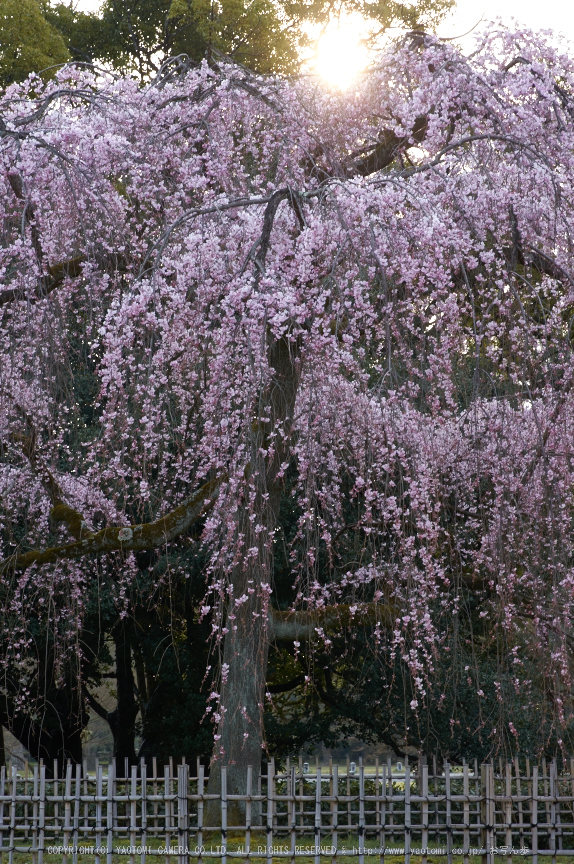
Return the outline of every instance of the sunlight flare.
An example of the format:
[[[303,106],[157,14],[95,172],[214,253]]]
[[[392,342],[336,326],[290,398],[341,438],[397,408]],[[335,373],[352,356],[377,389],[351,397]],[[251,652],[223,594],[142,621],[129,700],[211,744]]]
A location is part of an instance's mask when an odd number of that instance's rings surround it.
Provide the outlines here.
[[[317,58],[315,66],[316,72],[329,84],[340,89],[346,89],[358,75],[367,66],[369,58],[368,47],[361,41],[365,34],[365,22],[362,18],[359,22],[352,18],[342,19],[332,26],[320,37],[317,47]]]

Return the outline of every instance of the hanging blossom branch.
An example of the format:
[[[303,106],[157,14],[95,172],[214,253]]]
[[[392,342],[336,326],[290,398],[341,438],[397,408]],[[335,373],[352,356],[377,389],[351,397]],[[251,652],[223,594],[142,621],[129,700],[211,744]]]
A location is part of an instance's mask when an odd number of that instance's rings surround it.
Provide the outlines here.
[[[62,284],[67,277],[74,278],[80,275],[82,265],[87,258],[83,253],[69,260],[49,267],[46,273],[40,276],[35,292],[30,296],[25,288],[6,289],[0,292],[0,306],[21,299],[29,299],[33,302],[40,300]],[[24,183],[21,174],[15,171],[10,171],[7,176],[9,184],[16,198],[24,204],[22,219],[23,225],[28,225],[30,231],[32,244],[39,268],[43,271],[44,254],[37,222],[35,207],[25,193]]]
[[[31,550],[25,553],[11,556],[0,563],[0,575],[17,570],[24,570],[31,566],[55,563],[60,560],[81,558],[89,555],[106,553],[116,551],[142,551],[156,548],[176,538],[187,530],[213,506],[218,489],[224,478],[219,477],[205,483],[195,494],[169,513],[154,522],[122,527],[108,527],[77,542],[41,550]],[[67,506],[62,503],[60,511],[57,507],[55,517],[68,522]]]

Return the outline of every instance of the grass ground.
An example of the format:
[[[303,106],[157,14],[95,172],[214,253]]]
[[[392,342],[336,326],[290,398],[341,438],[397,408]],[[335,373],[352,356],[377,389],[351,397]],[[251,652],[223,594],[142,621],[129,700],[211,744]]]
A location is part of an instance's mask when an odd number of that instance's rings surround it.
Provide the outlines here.
[[[281,843],[273,846],[269,858],[265,853],[265,838],[254,833],[251,839],[251,864],[291,864],[289,838],[284,838]],[[178,864],[177,838],[173,835],[170,842],[173,853],[168,857],[164,854],[157,854],[158,847],[166,845],[155,840],[148,843],[145,858],[146,864]],[[341,838],[338,844],[337,864],[358,864],[358,837]],[[129,843],[115,840],[111,864],[142,864],[141,850],[136,846],[133,856],[129,854]],[[221,835],[215,834],[203,840],[204,855],[201,860],[205,864],[221,861]],[[44,864],[73,864],[72,854],[65,856],[62,850],[47,845],[43,858]],[[308,854],[297,855],[297,864],[315,864],[316,859],[313,853],[313,837],[299,839],[298,851]],[[384,864],[403,864],[405,857],[400,850],[400,841],[392,845],[389,840],[386,847],[394,851],[384,855]],[[365,864],[377,864],[381,861],[379,845],[370,839],[365,845]],[[430,864],[447,864],[446,848],[429,849],[425,860]],[[98,860],[94,850],[87,853],[81,845],[77,857],[77,864],[94,864]],[[324,847],[330,847],[330,838],[325,836],[322,840],[320,864],[331,864],[334,855]],[[35,864],[32,852],[14,852],[12,859],[13,864]],[[230,836],[227,841],[227,853],[244,851],[243,838]],[[417,840],[412,842],[411,864],[422,864],[423,860]],[[573,864],[573,858],[557,855],[556,864]],[[508,857],[506,853],[495,853],[495,861],[506,864]],[[471,864],[481,864],[481,855],[470,855],[467,861]],[[464,864],[463,855],[453,853],[452,864]],[[512,862],[531,859],[521,854],[512,855]],[[230,857],[227,864],[235,864],[246,859]],[[8,864],[9,856],[4,852],[0,864]],[[189,843],[190,852],[196,852],[195,840]],[[106,864],[106,853],[99,856],[100,864]],[[552,858],[544,854],[544,859],[550,862]],[[190,862],[199,861],[194,854]]]
[[[33,864],[32,856],[28,853],[13,853],[13,864]],[[435,855],[430,850],[426,860],[430,864],[444,864],[447,860],[446,855]],[[385,864],[404,864],[405,859],[404,855],[386,855],[384,859]],[[45,854],[43,860],[45,864],[64,864],[63,856]],[[165,864],[169,860],[162,856],[145,855],[147,864]],[[79,855],[77,859],[78,864],[94,864],[95,856]],[[125,864],[130,861],[129,856],[112,855],[112,864]],[[338,864],[357,864],[358,858],[349,858],[337,855]],[[572,864],[572,857],[557,856],[555,864]],[[314,858],[297,858],[298,864],[314,864]],[[420,855],[411,855],[411,864],[422,864],[423,860]],[[468,860],[469,864],[481,864],[481,856],[470,856]],[[253,857],[249,859],[254,864],[265,864],[266,859]],[[453,864],[463,864],[463,856],[453,856],[452,860]],[[329,856],[321,856],[321,864],[330,864],[333,859]],[[495,855],[495,862],[504,862],[508,860],[506,855]],[[178,864],[178,856],[171,856],[168,864]],[[531,861],[529,857],[524,859],[520,856],[513,856],[512,861],[515,862],[520,860]],[[2,864],[7,864],[8,856],[5,852],[2,858]],[[277,864],[288,859],[281,859],[273,858],[273,864]],[[140,864],[141,859],[139,855],[134,857],[135,864]],[[105,864],[106,860],[104,855],[101,859],[101,864]],[[72,857],[68,856],[68,864],[72,864]],[[370,861],[378,861],[378,858],[371,858]],[[543,860],[552,861],[550,857]]]

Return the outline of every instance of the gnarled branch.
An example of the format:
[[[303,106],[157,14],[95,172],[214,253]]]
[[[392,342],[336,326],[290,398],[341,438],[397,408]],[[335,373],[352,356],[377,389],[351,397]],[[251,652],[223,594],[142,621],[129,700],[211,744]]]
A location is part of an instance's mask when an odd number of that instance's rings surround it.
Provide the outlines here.
[[[38,457],[36,449],[37,434],[32,419],[27,413],[19,409],[31,430],[31,435],[18,435],[12,436],[21,443],[23,452],[27,459],[33,472],[40,480],[49,496],[52,507],[50,515],[55,522],[65,522],[72,537],[79,540],[94,536],[89,530],[82,514],[77,510],[66,503],[64,499],[64,493],[54,476],[47,468],[38,464]]]
[[[142,551],[156,548],[174,539],[192,526],[215,502],[215,495],[223,479],[219,477],[204,484],[195,494],[169,513],[154,522],[122,527],[109,527],[84,539],[73,543],[41,550],[32,550],[28,552],[11,556],[0,563],[0,575],[9,572],[26,569],[34,564],[39,565],[74,559],[116,551]]]
[[[400,151],[416,144],[422,143],[425,139],[428,127],[428,115],[422,115],[416,118],[410,135],[398,136],[391,130],[386,129],[379,132],[379,143],[367,154],[361,158],[349,162],[346,167],[347,176],[358,174],[366,177],[389,166],[393,162]]]

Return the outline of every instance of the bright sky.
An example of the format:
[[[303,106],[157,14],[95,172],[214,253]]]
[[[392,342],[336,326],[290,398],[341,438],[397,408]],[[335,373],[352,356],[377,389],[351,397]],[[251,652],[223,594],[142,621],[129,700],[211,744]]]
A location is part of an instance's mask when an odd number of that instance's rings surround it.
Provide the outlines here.
[[[574,5],[562,0],[489,0],[459,0],[455,11],[448,16],[439,29],[439,35],[446,37],[459,37],[476,27],[476,31],[489,21],[499,18],[508,25],[524,25],[533,30],[549,28],[574,41]],[[360,45],[361,31],[361,21],[355,18],[346,20],[338,30],[334,28],[321,39],[315,69],[331,85],[344,87],[351,83],[354,74],[366,65],[366,56]],[[463,47],[470,49],[473,42],[473,33],[460,40]]]
[[[491,20],[500,16],[504,22],[510,24],[513,18],[532,29],[552,29],[574,41],[574,5],[565,0],[507,0],[459,0],[456,10],[442,25],[438,33],[443,36],[453,36],[462,34],[471,28],[482,17]]]

